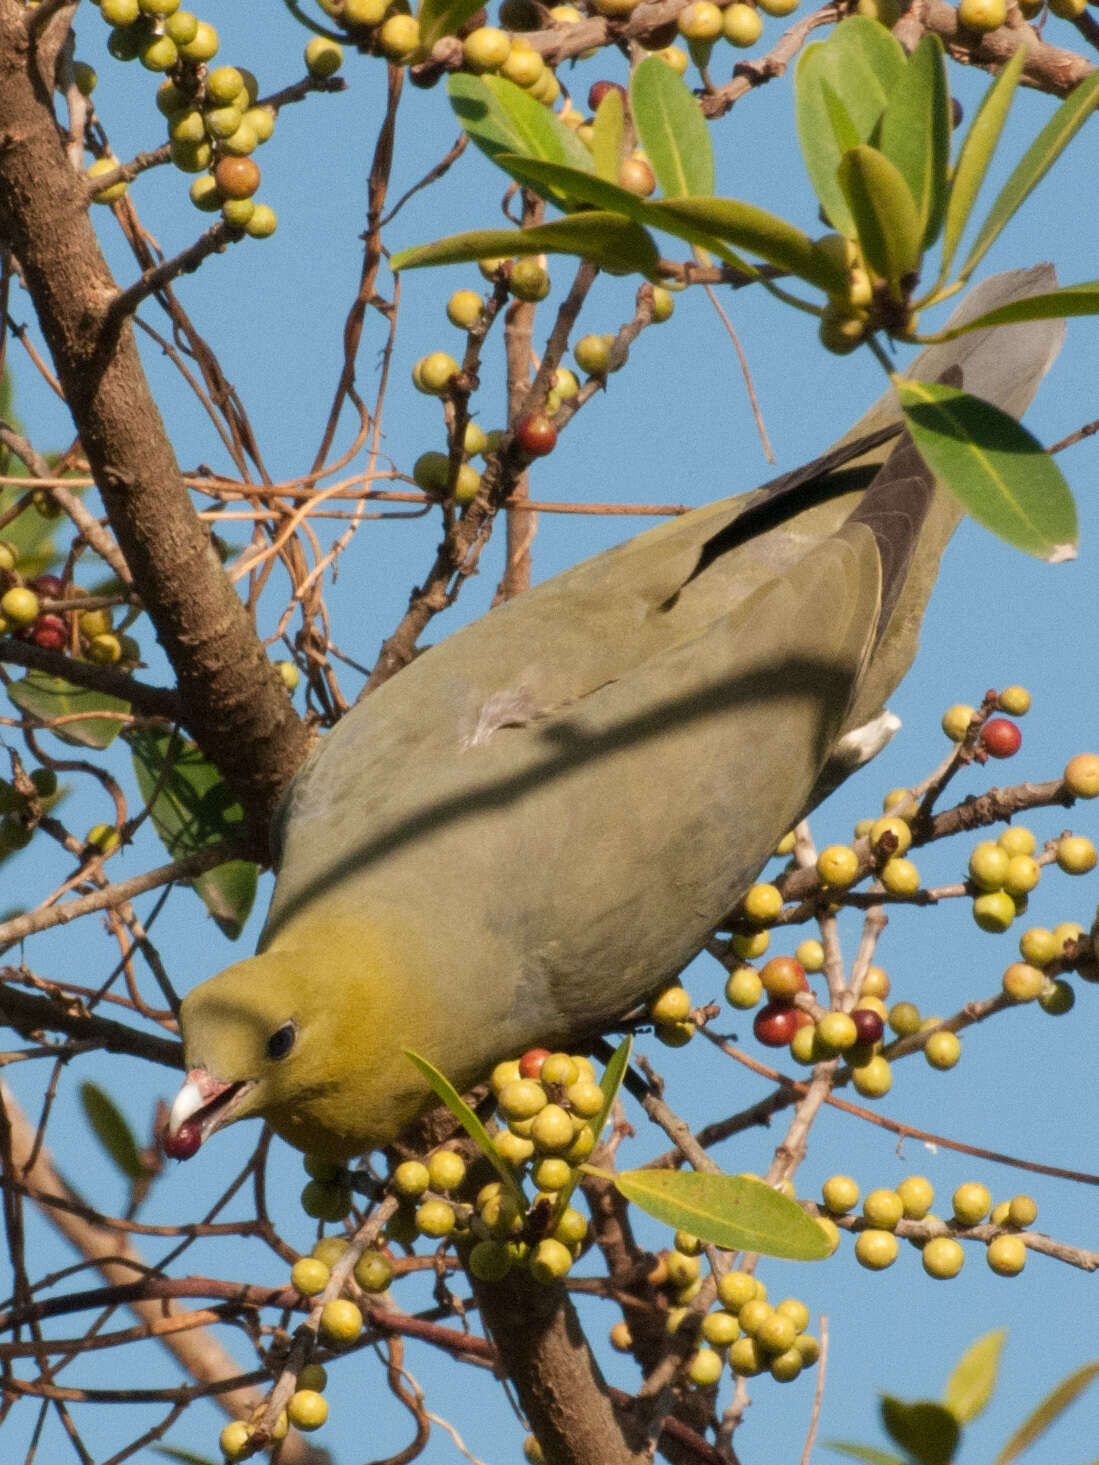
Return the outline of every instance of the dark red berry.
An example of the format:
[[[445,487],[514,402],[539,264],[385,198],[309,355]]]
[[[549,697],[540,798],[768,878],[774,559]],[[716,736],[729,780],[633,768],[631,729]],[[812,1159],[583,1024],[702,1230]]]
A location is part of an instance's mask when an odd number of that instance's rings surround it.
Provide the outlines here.
[[[531,457],[543,456],[553,451],[557,441],[557,430],[549,416],[542,412],[531,414],[521,419],[516,425],[514,431],[515,439],[524,453]]]
[[[537,1048],[526,1051],[519,1059],[519,1069],[521,1077],[527,1079],[538,1079],[541,1074],[542,1067],[546,1058],[550,1055],[550,1050],[543,1048]]]
[[[881,1040],[884,1032],[884,1025],[883,1020],[877,1012],[871,1009],[856,1008],[850,1015],[855,1026],[859,1043],[871,1045]]]
[[[588,98],[588,107],[592,112],[596,111],[603,98],[611,91],[617,91],[621,96],[624,104],[627,98],[626,90],[621,84],[606,80],[601,80],[592,84]]]
[[[799,1009],[788,1004],[768,1001],[757,1013],[753,1023],[753,1031],[757,1040],[765,1046],[777,1048],[787,1046],[798,1027],[802,1025],[800,1020],[803,1016],[810,1021],[807,1014],[802,1014]]]
[[[161,1133],[161,1146],[166,1156],[178,1160],[185,1160],[191,1158],[201,1146],[202,1140],[200,1125],[190,1121],[185,1121],[173,1136],[166,1130]]]
[[[27,582],[28,588],[34,591],[40,598],[50,600],[58,600],[64,598],[64,587],[61,578],[53,574],[43,573]]]
[[[39,616],[30,629],[28,639],[41,648],[56,651],[64,650],[69,645],[69,631],[65,620],[58,615],[47,613]]]
[[[1013,756],[1021,747],[1022,735],[1016,724],[1005,718],[997,717],[989,720],[983,727],[980,738],[980,745],[991,757],[1002,759]]]

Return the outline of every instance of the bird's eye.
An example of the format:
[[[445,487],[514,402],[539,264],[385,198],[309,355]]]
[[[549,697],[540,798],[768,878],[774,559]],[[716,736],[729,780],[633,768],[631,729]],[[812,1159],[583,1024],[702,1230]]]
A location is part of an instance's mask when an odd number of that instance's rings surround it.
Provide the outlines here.
[[[290,1051],[293,1046],[296,1035],[296,1029],[292,1023],[288,1023],[280,1027],[266,1042],[266,1055],[269,1059],[276,1060],[284,1058]]]

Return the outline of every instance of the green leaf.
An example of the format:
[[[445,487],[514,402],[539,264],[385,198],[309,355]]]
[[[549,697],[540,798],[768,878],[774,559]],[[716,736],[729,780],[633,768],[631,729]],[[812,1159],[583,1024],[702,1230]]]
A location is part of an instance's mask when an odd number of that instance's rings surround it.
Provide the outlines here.
[[[940,334],[936,340],[949,340],[972,330],[1039,319],[1058,319],[1071,316],[1086,316],[1099,314],[1099,280],[1069,286],[1016,301],[975,318],[964,325]]]
[[[242,808],[234,801],[219,771],[205,758],[196,745],[174,735],[145,729],[127,733],[139,789],[149,808],[153,824],[170,855],[177,859],[232,841],[239,832],[243,817]],[[252,863],[233,859],[195,878],[193,886],[222,932],[231,939],[239,937],[254,902],[258,872]]]
[[[751,274],[753,266],[723,246],[721,242],[706,231],[666,213],[656,216],[650,211],[662,205],[650,203],[604,179],[553,163],[501,154],[498,160],[513,176],[540,191],[551,185],[567,194],[572,201],[590,204],[609,213],[621,214],[639,224],[661,229],[717,254],[727,262]],[[718,201],[700,200],[705,204]]]
[[[921,1401],[910,1404],[888,1395],[882,1395],[880,1407],[883,1424],[893,1440],[903,1448],[922,1465],[950,1465],[960,1439],[960,1426],[954,1415],[940,1404],[933,1401]]]
[[[824,212],[833,227],[852,238],[855,224],[836,176],[840,159],[855,143],[868,141],[908,63],[903,50],[887,28],[865,17],[852,16],[839,23],[827,42],[810,45],[798,62],[795,74],[796,123],[806,170]],[[854,130],[853,139],[841,128],[838,136],[834,126],[839,115],[828,94],[838,101]]]
[[[6,688],[11,701],[24,712],[47,723],[56,718],[76,714],[113,712],[128,714],[131,706],[125,701],[87,689],[77,687],[60,678],[33,669],[22,679]],[[68,744],[102,750],[111,744],[124,726],[122,719],[95,717],[50,728],[54,735]]]
[[[936,36],[925,34],[910,58],[886,106],[880,124],[878,145],[882,153],[895,165],[908,185],[920,222],[922,247],[929,248],[939,233],[947,198],[950,132],[951,128],[950,103],[941,44]]]
[[[854,1459],[866,1462],[866,1465],[908,1465],[905,1461],[889,1452],[878,1449],[849,1442],[831,1440],[824,1442],[828,1448],[838,1453],[845,1454]]]
[[[481,8],[480,0],[421,0],[417,15],[420,27],[421,43],[418,55],[427,56],[436,42],[445,36],[456,34],[470,17]]]
[[[547,253],[575,254],[591,260],[601,267],[617,273],[636,271],[646,275],[655,273],[659,264],[659,254],[650,236],[639,226],[616,214],[591,210],[523,230],[481,230],[448,237],[435,243],[400,251],[390,262],[394,270],[473,261],[487,257]]]
[[[651,227],[681,233],[688,228],[703,231],[716,239],[726,241],[804,279],[828,293],[843,291],[847,286],[844,271],[800,229],[766,210],[742,201],[723,198],[686,198],[645,203],[643,216]]]
[[[648,57],[635,68],[630,83],[631,107],[639,138],[664,196],[668,198],[711,195],[714,189],[714,159],[710,133],[697,99],[675,71],[658,57]]]
[[[838,179],[855,223],[855,231],[869,267],[887,280],[896,298],[901,298],[906,284],[918,273],[921,255],[922,226],[911,191],[898,169],[878,149],[862,144],[844,155],[839,164]]]
[[[906,379],[896,384],[909,431],[920,453],[939,481],[950,489],[973,518],[1012,545],[1051,563],[1074,556],[1078,523],[1073,497],[1059,469],[1035,438],[1013,418],[987,402],[942,383],[927,383]]]
[[[460,72],[452,74],[448,81],[448,92],[453,109],[473,142],[493,161],[503,152],[554,161],[591,173],[593,166],[592,156],[586,147],[552,110],[542,105],[521,88],[503,78],[495,76],[475,76]]]
[[[612,88],[602,98],[596,111],[592,126],[591,155],[596,175],[601,179],[616,185],[621,165],[625,132],[625,113],[622,95],[617,89]]]
[[[1099,71],[1095,71],[1079,84],[1058,108],[1040,132],[1000,191],[980,231],[961,272],[961,279],[967,279],[1009,221],[1094,111],[1099,90]]]
[[[795,1260],[820,1260],[830,1255],[830,1244],[821,1227],[794,1202],[761,1181],[743,1177],[660,1170],[637,1170],[618,1174],[613,1178],[620,1193],[647,1213],[674,1229],[681,1229],[724,1248]]]
[[[604,1097],[603,1106],[592,1122],[593,1133],[599,1138],[608,1119],[628,1067],[632,1051],[632,1037],[628,1035],[620,1043],[607,1063],[600,1081],[600,1086]]]
[[[945,217],[940,280],[945,281],[1004,126],[1027,55],[1027,46],[1019,46],[984,96],[965,137],[951,181]]]
[[[147,1170],[141,1159],[135,1138],[127,1120],[108,1094],[94,1082],[84,1081],[79,1086],[80,1101],[87,1119],[98,1140],[119,1170],[131,1181],[138,1181],[146,1176]]]
[[[526,1201],[510,1166],[498,1153],[491,1137],[475,1112],[465,1101],[451,1082],[426,1059],[411,1049],[405,1048],[401,1051],[418,1069],[442,1103],[448,1108],[497,1171],[509,1191],[519,1204],[521,1212],[526,1211]]]
[[[953,1370],[945,1388],[943,1403],[959,1422],[965,1425],[977,1417],[989,1403],[996,1386],[1001,1352],[1007,1336],[1007,1329],[999,1329],[985,1334],[969,1347]]]
[[[992,1465],[1009,1465],[1037,1439],[1099,1374],[1099,1360],[1083,1366],[1071,1374],[1053,1389],[1009,1439],[995,1459]]]

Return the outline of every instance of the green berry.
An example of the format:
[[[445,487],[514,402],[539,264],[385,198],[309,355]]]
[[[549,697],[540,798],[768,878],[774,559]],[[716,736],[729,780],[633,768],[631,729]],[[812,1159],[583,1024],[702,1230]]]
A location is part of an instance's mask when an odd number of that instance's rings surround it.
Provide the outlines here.
[[[654,1028],[654,1034],[658,1040],[666,1046],[673,1048],[683,1047],[693,1038],[697,1030],[694,1023],[688,1020],[665,1024],[656,1024]]]
[[[466,1164],[461,1155],[452,1150],[439,1150],[430,1156],[427,1165],[431,1189],[444,1192],[459,1189],[466,1177]]]
[[[580,1076],[577,1081],[567,1087],[565,1095],[571,1114],[586,1119],[592,1119],[601,1112],[604,1104],[603,1091],[595,1080]]]
[[[898,1254],[898,1241],[892,1232],[879,1229],[869,1229],[859,1232],[855,1244],[855,1256],[860,1265],[871,1270],[883,1270],[893,1264]]]
[[[742,961],[748,961],[755,960],[766,952],[770,943],[770,936],[768,931],[760,930],[749,933],[734,933],[731,938],[730,945],[733,954]]]
[[[917,866],[906,858],[891,858],[884,864],[879,872],[879,878],[884,889],[891,894],[902,897],[914,895],[920,888],[921,878]]]
[[[570,1248],[577,1246],[585,1240],[588,1230],[587,1218],[579,1211],[572,1207],[565,1207],[555,1225],[552,1234],[554,1238]]]
[[[470,330],[481,321],[484,310],[484,303],[479,293],[469,289],[454,291],[447,304],[446,313],[450,322],[461,329]]]
[[[924,1271],[930,1276],[936,1279],[950,1279],[958,1275],[964,1263],[964,1249],[960,1243],[951,1237],[937,1236],[928,1241],[922,1249],[921,1259]]]
[[[730,1271],[720,1278],[717,1285],[717,1294],[722,1306],[732,1313],[738,1312],[744,1304],[756,1298],[759,1294],[759,1285],[751,1274],[743,1271]]]
[[[667,988],[650,1004],[650,1016],[657,1023],[673,1023],[682,1021],[690,1015],[692,1003],[688,993],[682,986],[677,985]]]
[[[347,1345],[354,1342],[363,1330],[363,1316],[357,1305],[347,1299],[337,1298],[326,1303],[322,1309],[319,1321],[319,1333],[323,1340],[331,1346]]]
[[[193,41],[198,31],[199,22],[196,16],[188,11],[178,10],[164,21],[164,32],[177,46],[186,45]]]
[[[804,1354],[796,1345],[797,1341],[795,1338],[795,1344],[783,1352],[772,1357],[769,1366],[769,1370],[773,1378],[778,1382],[790,1382],[797,1378],[805,1366]]]
[[[1039,1005],[1047,1014],[1055,1016],[1064,1015],[1073,1008],[1075,1001],[1075,994],[1071,984],[1061,979],[1051,980],[1043,989],[1038,998]]]
[[[305,1213],[314,1219],[333,1222],[344,1219],[350,1212],[352,1205],[350,1189],[346,1184],[328,1184],[317,1181],[310,1181],[301,1191],[300,1202]]]
[[[746,1336],[737,1339],[729,1348],[728,1361],[733,1372],[740,1377],[751,1377],[763,1372],[769,1365],[769,1358],[754,1337]]]
[[[410,1199],[417,1198],[430,1187],[430,1175],[427,1166],[420,1161],[411,1160],[400,1163],[392,1174],[392,1187],[398,1195]]]
[[[886,1188],[877,1188],[866,1195],[863,1204],[863,1214],[873,1227],[892,1231],[904,1215],[904,1203],[897,1191]]]
[[[986,1186],[979,1182],[967,1182],[956,1188],[953,1194],[952,1203],[954,1218],[960,1224],[966,1226],[976,1225],[988,1214],[992,1203],[991,1196]]]
[[[179,170],[186,173],[201,173],[210,166],[213,158],[213,152],[209,143],[205,141],[195,144],[180,143],[173,141],[170,148],[172,164]]]
[[[349,1243],[344,1237],[336,1236],[323,1237],[315,1243],[311,1251],[311,1255],[331,1268],[347,1249]]]
[[[304,58],[307,69],[311,75],[321,78],[326,78],[335,74],[343,64],[343,52],[339,44],[327,38],[315,36],[305,47]]]
[[[565,1150],[571,1145],[574,1135],[572,1120],[568,1112],[557,1104],[548,1103],[534,1116],[531,1126],[530,1137],[538,1151],[556,1154]]]
[[[701,1324],[701,1333],[708,1343],[718,1348],[726,1348],[740,1336],[739,1322],[728,1311],[721,1310],[707,1313]]]
[[[498,71],[508,59],[512,48],[511,39],[505,31],[489,26],[480,26],[469,34],[462,43],[463,57],[470,70],[479,73]]]
[[[816,1025],[815,1033],[817,1044],[827,1052],[836,1053],[845,1051],[853,1046],[858,1041],[858,1033],[855,1023],[847,1013],[832,1011],[820,1019]]]
[[[219,49],[220,41],[216,28],[199,20],[196,32],[192,40],[179,46],[179,54],[185,59],[198,64],[209,62]]]
[[[474,1276],[480,1280],[488,1282],[499,1281],[508,1274],[512,1266],[512,1254],[508,1246],[497,1240],[485,1240],[477,1243],[471,1250],[469,1257],[469,1267]]]
[[[313,1296],[322,1292],[329,1282],[330,1274],[328,1267],[314,1257],[304,1257],[294,1264],[291,1273],[291,1283],[302,1296]]]
[[[454,1210],[447,1202],[440,1200],[429,1200],[420,1205],[415,1211],[415,1220],[418,1231],[425,1236],[437,1239],[448,1236],[455,1229],[456,1217]]]
[[[564,1244],[551,1237],[540,1241],[531,1253],[530,1264],[530,1271],[535,1280],[547,1284],[563,1278],[570,1271],[573,1261],[572,1254]]]
[[[326,1421],[328,1414],[328,1405],[322,1394],[313,1390],[299,1388],[291,1397],[287,1405],[287,1415],[290,1422],[296,1428],[304,1432],[309,1432],[320,1428]]]
[[[808,1307],[798,1298],[785,1298],[776,1305],[776,1312],[788,1317],[794,1322],[797,1334],[802,1333],[808,1326],[810,1319],[810,1313]]]
[[[996,934],[1006,931],[1017,914],[1014,899],[1003,890],[997,890],[977,896],[973,903],[973,916],[976,923],[983,931]]]
[[[774,1310],[764,1297],[757,1295],[742,1304],[737,1311],[737,1319],[742,1332],[749,1336],[755,1337],[764,1321],[772,1315]]]
[[[541,1084],[534,1079],[515,1079],[506,1083],[499,1093],[497,1100],[499,1111],[507,1120],[533,1118],[548,1102],[547,1096]]]
[[[223,202],[221,211],[225,222],[236,229],[245,229],[254,214],[255,206],[251,199],[227,199]]]
[[[178,60],[178,49],[170,37],[163,35],[155,37],[145,45],[139,53],[141,64],[148,70],[155,72],[165,72],[173,68]]]
[[[511,269],[508,279],[509,289],[515,297],[525,302],[533,303],[543,300],[550,292],[551,282],[549,274],[537,257],[529,256],[516,259]]]
[[[119,159],[109,156],[93,161],[84,175],[90,179],[112,173],[120,167]],[[125,181],[117,181],[93,195],[93,201],[100,204],[109,204],[121,197],[126,191],[128,186]],[[6,610],[2,612],[11,620],[10,614]],[[14,593],[9,590],[8,595]],[[0,601],[1,608],[4,601]]]
[[[1023,933],[1019,941],[1020,953],[1026,962],[1038,967],[1046,966],[1061,954],[1052,931],[1041,927],[1032,927]]]
[[[614,340],[613,336],[588,334],[578,339],[573,348],[573,355],[581,371],[590,376],[604,376],[610,369],[611,348]]]
[[[879,1098],[888,1093],[892,1085],[892,1072],[890,1062],[879,1054],[870,1058],[867,1063],[853,1067],[851,1071],[853,1085],[859,1094],[868,1098]]]
[[[123,27],[131,24],[138,19],[140,8],[137,0],[101,0],[100,9],[104,20],[112,27]]]
[[[324,1366],[318,1363],[311,1362],[303,1365],[298,1376],[298,1387],[311,1389],[317,1392],[323,1392],[327,1385],[328,1380],[327,1371]]]
[[[85,96],[90,96],[94,90],[98,80],[96,71],[89,63],[78,60],[73,62],[73,77],[78,90]]]
[[[455,359],[446,352],[436,351],[418,360],[413,369],[413,383],[419,390],[427,394],[441,396],[446,394],[454,377],[458,375],[460,368]]]
[[[394,1274],[392,1261],[384,1252],[373,1250],[366,1250],[359,1258],[354,1267],[354,1277],[359,1286],[368,1293],[381,1293],[388,1289]]]
[[[825,1207],[834,1215],[842,1215],[851,1211],[859,1202],[860,1188],[857,1182],[850,1176],[837,1174],[826,1180],[822,1187],[822,1197]]]
[[[932,1068],[945,1071],[955,1066],[961,1055],[961,1041],[956,1034],[948,1030],[941,1030],[932,1033],[927,1040],[923,1050],[926,1061]]]
[[[1009,859],[1004,880],[1004,890],[1015,899],[1024,896],[1036,887],[1040,880],[1041,870],[1036,860],[1027,854],[1014,854]]]
[[[275,211],[265,204],[255,204],[251,217],[245,227],[246,234],[254,238],[266,238],[273,234],[277,227],[277,217]]]
[[[787,1314],[779,1312],[776,1308],[761,1322],[755,1333],[756,1340],[767,1353],[775,1355],[785,1352],[793,1346],[798,1330],[794,1320]]]
[[[652,286],[652,310],[651,319],[654,324],[664,323],[673,316],[675,305],[674,298],[671,292],[663,287]]]

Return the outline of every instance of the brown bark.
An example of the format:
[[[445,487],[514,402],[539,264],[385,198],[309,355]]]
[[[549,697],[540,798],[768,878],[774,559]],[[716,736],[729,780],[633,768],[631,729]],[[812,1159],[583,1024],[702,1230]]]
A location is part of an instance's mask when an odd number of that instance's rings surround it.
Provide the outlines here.
[[[129,320],[113,321],[108,311],[119,292],[102,255],[89,217],[85,186],[68,161],[52,109],[51,95],[39,78],[30,27],[33,10],[9,0],[0,0],[0,234],[17,258],[111,524],[157,636],[176,673],[187,728],[207,756],[216,763],[245,810],[253,850],[265,857],[267,822],[275,802],[307,750],[307,734],[216,556],[208,530],[196,516],[140,362]]]

